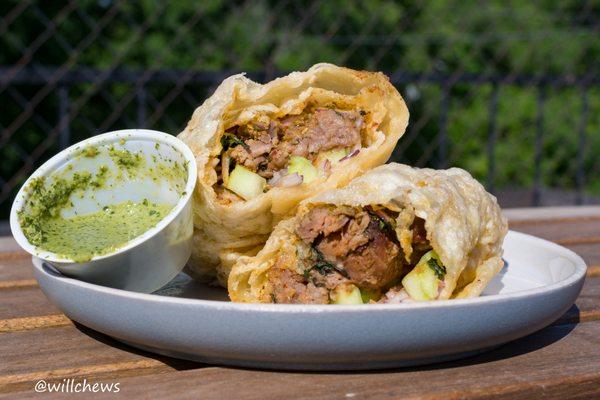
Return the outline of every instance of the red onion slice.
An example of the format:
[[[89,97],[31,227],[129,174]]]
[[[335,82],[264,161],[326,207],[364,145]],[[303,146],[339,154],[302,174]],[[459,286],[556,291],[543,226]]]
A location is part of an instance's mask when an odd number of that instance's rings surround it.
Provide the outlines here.
[[[324,159],[324,160],[320,162],[319,167],[326,175],[330,173],[331,169],[331,163],[329,159]]]
[[[379,303],[397,304],[405,302],[412,300],[404,288],[398,290],[398,286],[390,289],[379,301]]]
[[[270,179],[269,182],[270,185],[276,187],[290,187],[300,185],[303,181],[303,177],[296,173],[291,174],[287,175],[287,170],[275,171],[273,178]]]
[[[276,170],[273,174],[273,176],[270,180],[269,178],[268,184],[272,186],[277,186],[278,182],[287,174],[287,168],[284,168],[284,169],[277,171]]]
[[[293,174],[286,175],[280,179],[280,180],[277,185],[277,186],[282,187],[290,187],[299,185],[303,183],[303,177],[301,176],[297,173],[293,173]]]
[[[360,153],[360,149],[356,149],[344,157],[340,159],[340,162],[353,157]]]

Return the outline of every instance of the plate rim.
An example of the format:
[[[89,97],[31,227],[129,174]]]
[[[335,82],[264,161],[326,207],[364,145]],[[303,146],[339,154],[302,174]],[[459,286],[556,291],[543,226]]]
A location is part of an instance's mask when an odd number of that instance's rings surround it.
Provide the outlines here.
[[[454,308],[464,306],[474,306],[518,300],[553,293],[562,289],[575,285],[585,278],[587,266],[582,257],[568,248],[538,237],[520,232],[509,230],[508,235],[531,241],[542,247],[549,248],[561,254],[574,264],[575,270],[571,275],[557,282],[551,284],[507,294],[497,294],[465,299],[453,299],[424,302],[389,304],[337,305],[291,304],[240,303],[218,300],[211,300],[164,296],[152,293],[142,293],[107,287],[86,282],[56,273],[50,273],[45,270],[43,260],[32,255],[33,268],[39,273],[49,277],[49,279],[58,280],[65,284],[125,299],[132,299],[140,301],[169,303],[187,306],[201,306],[224,311],[250,311],[276,313],[286,313],[295,312],[317,314],[337,312],[350,313],[367,310],[378,311],[407,310],[436,308]]]

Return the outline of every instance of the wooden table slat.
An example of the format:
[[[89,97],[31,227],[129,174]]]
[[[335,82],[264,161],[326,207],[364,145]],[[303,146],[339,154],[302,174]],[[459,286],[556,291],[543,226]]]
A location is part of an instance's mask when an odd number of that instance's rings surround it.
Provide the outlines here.
[[[24,252],[3,253],[0,248],[0,282],[7,281],[18,281],[34,279],[33,268],[31,262],[31,256]]]
[[[59,309],[49,302],[37,284],[36,286],[18,289],[13,288],[9,289],[2,289],[0,286],[0,303],[2,306],[0,309],[0,320],[12,318],[23,317],[38,316],[61,313]]]
[[[149,369],[155,372],[196,367],[200,368],[201,364],[158,356],[131,348],[107,336],[80,325],[75,324],[61,315],[50,329],[38,329],[17,331],[8,333],[0,333],[0,352],[2,359],[0,366],[0,393],[19,390],[45,375],[62,379],[64,377],[95,377],[97,373],[103,376],[111,374],[118,377],[118,372],[126,369],[131,374],[147,374]],[[138,365],[139,361],[148,361]]]

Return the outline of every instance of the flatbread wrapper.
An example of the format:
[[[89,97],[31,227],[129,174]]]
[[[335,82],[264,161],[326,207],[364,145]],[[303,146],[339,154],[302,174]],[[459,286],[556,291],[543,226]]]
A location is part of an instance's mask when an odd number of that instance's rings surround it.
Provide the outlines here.
[[[344,185],[357,176],[387,161],[408,123],[409,113],[401,96],[383,73],[357,71],[328,64],[317,64],[305,72],[295,72],[262,85],[248,79],[242,74],[232,76],[224,80],[211,97],[195,110],[191,119],[179,138],[188,144],[195,155],[198,168],[198,181],[194,196],[194,222],[195,228],[193,253],[186,270],[197,280],[209,281],[216,279],[225,287],[230,267],[242,254],[255,254],[267,240],[275,224],[294,211],[300,201],[326,190]],[[216,170],[223,147],[221,139],[227,129],[247,123],[260,114],[268,114],[272,119],[299,113],[309,105],[333,105],[367,112],[363,138],[363,146],[357,154],[333,166],[328,176],[321,176],[312,182],[290,187],[274,187],[251,200],[226,203],[219,200],[215,188],[219,178]]]
[[[507,223],[494,197],[464,170],[456,168],[445,170],[419,169],[394,163],[373,169],[342,188],[326,191],[301,203],[294,217],[284,220],[277,225],[263,249],[254,257],[246,256],[238,259],[229,276],[228,287],[230,298],[238,302],[273,302],[273,294],[268,275],[278,257],[283,256],[290,260],[288,268],[296,268],[297,245],[300,241],[296,231],[302,218],[314,208],[325,205],[359,207],[381,205],[398,211],[396,231],[400,245],[404,254],[410,253],[412,234],[410,230],[411,223],[417,217],[423,219],[428,241],[445,266],[446,272],[438,299],[478,297],[489,282],[503,268],[502,244],[507,231]]]

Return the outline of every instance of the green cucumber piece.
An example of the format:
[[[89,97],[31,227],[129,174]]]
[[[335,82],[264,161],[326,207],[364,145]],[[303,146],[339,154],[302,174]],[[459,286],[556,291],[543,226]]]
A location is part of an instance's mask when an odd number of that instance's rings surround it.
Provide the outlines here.
[[[439,281],[436,275],[432,269],[427,266],[423,270],[419,275],[420,279],[421,288],[423,292],[428,299],[434,299],[438,296]]]
[[[297,173],[303,177],[303,183],[309,183],[315,180],[318,176],[318,172],[317,170],[308,159],[298,156],[291,156],[287,169],[289,174]]]
[[[423,290],[421,286],[421,278],[419,274],[414,269],[409,273],[402,279],[402,283],[403,287],[409,295],[411,299],[418,301],[426,301],[430,299]]]
[[[402,283],[404,288],[413,300],[422,301],[434,300],[438,295],[439,285],[440,281],[434,270],[428,265],[428,262],[432,257],[441,262],[438,255],[434,251],[430,251],[423,255],[415,267],[403,278]]]
[[[319,154],[318,159],[317,165],[320,165],[321,162],[325,160],[329,160],[332,164],[338,162],[348,154],[348,150],[341,148],[343,149],[335,149],[327,151],[324,152]]]
[[[334,304],[350,305],[355,304],[363,304],[363,302],[360,289],[354,285],[340,285],[334,290],[333,295]]]
[[[363,303],[369,304],[371,300],[376,301],[380,299],[382,295],[378,292],[365,290],[361,290],[361,296]]]
[[[263,193],[266,185],[266,179],[244,167],[240,165],[236,165],[234,169],[229,175],[229,179],[225,187],[240,196],[246,200],[254,198]]]

